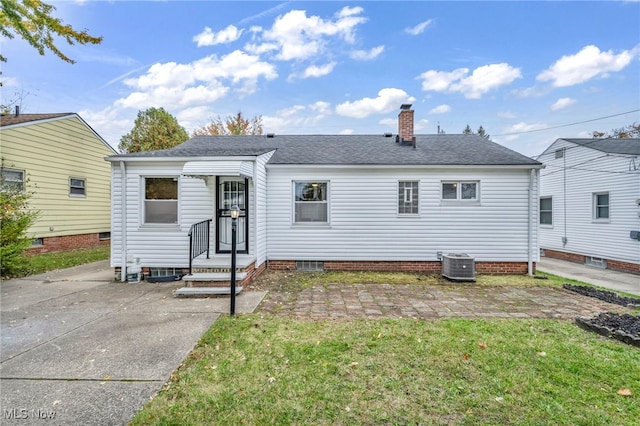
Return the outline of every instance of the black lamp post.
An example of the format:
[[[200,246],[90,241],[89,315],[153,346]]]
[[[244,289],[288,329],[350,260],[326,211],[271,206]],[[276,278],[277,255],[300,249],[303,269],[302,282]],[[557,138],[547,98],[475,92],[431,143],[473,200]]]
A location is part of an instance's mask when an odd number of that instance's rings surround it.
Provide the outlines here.
[[[240,214],[240,210],[238,206],[234,204],[230,210],[230,214],[232,221],[232,231],[231,238],[232,236],[231,253],[231,284],[230,307],[230,315],[233,316],[235,315],[236,282],[236,244],[237,220]]]

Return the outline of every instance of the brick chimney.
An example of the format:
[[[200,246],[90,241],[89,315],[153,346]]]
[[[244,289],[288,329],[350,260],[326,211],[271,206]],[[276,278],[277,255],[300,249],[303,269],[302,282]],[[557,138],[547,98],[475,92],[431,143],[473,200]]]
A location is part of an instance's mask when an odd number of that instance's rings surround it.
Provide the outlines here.
[[[402,104],[400,110],[401,110],[398,116],[398,133],[400,142],[414,142],[414,110],[411,109],[412,104]]]

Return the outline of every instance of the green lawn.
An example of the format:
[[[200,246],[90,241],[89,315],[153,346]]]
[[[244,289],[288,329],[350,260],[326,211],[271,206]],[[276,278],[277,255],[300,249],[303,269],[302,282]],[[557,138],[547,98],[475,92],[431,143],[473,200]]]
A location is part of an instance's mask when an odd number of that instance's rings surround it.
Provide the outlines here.
[[[30,256],[28,255],[23,256],[22,265],[19,272],[15,273],[12,277],[2,277],[5,278],[13,278],[29,276],[51,271],[80,265],[92,262],[109,259],[110,253],[110,246],[96,248],[72,250],[52,253],[39,254]]]
[[[542,425],[635,425],[640,416],[640,349],[583,331],[570,322],[553,320],[487,320],[445,319],[432,321],[398,320],[300,321],[256,313],[235,318],[223,317],[217,320],[164,389],[137,415],[132,424],[325,425],[423,424],[428,425]],[[632,396],[618,395],[620,389],[630,389]]]

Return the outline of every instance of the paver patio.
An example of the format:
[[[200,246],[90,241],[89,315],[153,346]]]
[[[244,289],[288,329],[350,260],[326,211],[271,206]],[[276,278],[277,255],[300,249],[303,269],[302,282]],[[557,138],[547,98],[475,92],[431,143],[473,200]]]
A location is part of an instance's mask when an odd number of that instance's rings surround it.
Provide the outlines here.
[[[477,318],[539,318],[572,319],[578,316],[590,316],[598,312],[629,312],[626,308],[574,293],[560,288],[546,287],[516,287],[502,286],[490,287],[471,284],[440,285],[356,284],[336,284],[318,285],[296,291],[271,290],[258,308],[258,312],[312,319],[381,318],[403,318],[430,319],[450,317]]]

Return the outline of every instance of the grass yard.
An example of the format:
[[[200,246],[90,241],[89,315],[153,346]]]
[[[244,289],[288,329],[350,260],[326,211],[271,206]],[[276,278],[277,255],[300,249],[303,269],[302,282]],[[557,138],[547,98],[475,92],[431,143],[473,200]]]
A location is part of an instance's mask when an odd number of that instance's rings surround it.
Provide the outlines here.
[[[109,259],[110,253],[110,246],[96,248],[72,250],[50,253],[23,256],[19,273],[14,274],[12,277],[2,277],[5,278],[15,278],[38,274],[60,269],[67,268],[97,261]]]
[[[541,425],[637,425],[640,418],[640,349],[583,331],[570,322],[553,320],[485,320],[445,319],[432,321],[398,320],[302,321],[256,313],[235,318],[223,317],[216,321],[166,387],[137,416],[131,424],[315,425],[410,424],[439,425]]]

